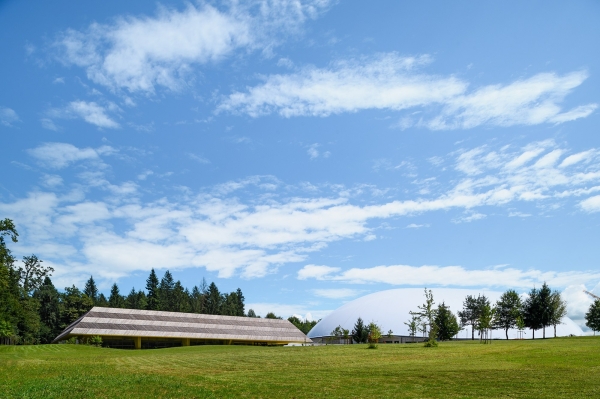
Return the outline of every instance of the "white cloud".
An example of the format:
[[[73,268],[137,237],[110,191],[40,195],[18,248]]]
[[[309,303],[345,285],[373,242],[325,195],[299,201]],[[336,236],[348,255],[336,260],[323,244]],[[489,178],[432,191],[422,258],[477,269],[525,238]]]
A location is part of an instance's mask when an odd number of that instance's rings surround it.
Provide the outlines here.
[[[262,84],[247,88],[246,92],[236,92],[228,96],[218,107],[218,111],[240,112],[255,117],[276,112],[284,117],[305,116],[322,116],[371,109],[382,109],[395,111],[436,106],[441,108],[436,116],[430,119],[422,115],[404,115],[397,126],[404,129],[414,126],[422,126],[433,130],[450,129],[467,129],[483,125],[501,126],[530,125],[545,123],[563,123],[588,116],[597,109],[597,104],[587,104],[564,112],[560,104],[571,91],[582,84],[589,75],[581,70],[562,76],[552,73],[542,73],[504,85],[490,85],[467,91],[468,83],[453,76],[440,76],[420,72],[419,68],[432,61],[429,56],[402,57],[394,53],[387,53],[371,58],[337,62],[327,68],[306,67],[297,72],[267,76]]]
[[[1,124],[7,127],[12,127],[14,123],[21,121],[17,114],[13,109],[6,107],[0,106],[0,124]]]
[[[581,201],[580,205],[582,209],[588,212],[596,212],[600,211],[600,195],[596,195],[598,196],[593,196]]]
[[[43,118],[40,120],[43,128],[46,129],[54,131],[59,131],[59,127],[54,123],[54,121],[48,118]]]
[[[321,250],[332,242],[349,239],[362,240],[378,239],[376,221],[443,210],[463,210],[466,221],[483,217],[478,207],[502,206],[512,202],[510,211],[514,213],[517,202],[547,204],[570,197],[582,199],[590,212],[600,190],[600,164],[596,162],[578,162],[561,168],[561,159],[570,156],[570,151],[550,141],[532,143],[520,149],[505,147],[499,149],[483,148],[455,153],[456,168],[462,175],[457,176],[449,187],[439,187],[427,194],[414,193],[416,197],[406,199],[381,202],[381,197],[373,195],[367,205],[353,203],[355,195],[369,195],[363,186],[353,189],[337,186],[330,187],[330,197],[323,193],[324,188],[307,191],[316,197],[286,197],[295,189],[271,176],[255,176],[210,187],[196,194],[189,190],[175,199],[163,198],[154,202],[140,202],[138,185],[130,181],[111,183],[105,173],[108,168],[101,157],[115,152],[112,147],[82,148],[62,143],[48,143],[29,151],[42,165],[59,169],[76,162],[87,162],[77,176],[81,181],[69,195],[36,192],[10,203],[0,203],[0,213],[19,221],[36,247],[45,248],[51,258],[66,273],[101,268],[105,276],[112,278],[126,275],[135,270],[200,267],[216,272],[223,278],[239,275],[247,278],[260,277],[273,272],[286,263],[304,262],[312,252]],[[341,268],[321,265],[306,265],[298,274],[299,279],[330,279],[341,274]],[[56,245],[69,246],[77,256],[54,258]],[[92,190],[102,190],[107,196],[105,200],[88,200],[85,195]],[[531,281],[536,275],[512,273],[495,271],[506,279],[511,276]],[[462,155],[469,152],[471,169],[461,166],[465,159]],[[548,280],[567,279],[568,275],[543,275]],[[86,203],[85,212],[77,212],[73,205]],[[594,152],[588,159],[595,160],[600,154]],[[47,260],[46,253],[39,253]]]
[[[79,148],[67,143],[46,143],[38,147],[28,150],[28,153],[44,165],[52,168],[59,169],[63,168],[74,162],[85,160],[99,160],[101,155],[108,155],[117,151],[109,146],[102,146],[96,149],[90,148]]]
[[[444,102],[466,90],[465,84],[454,77],[442,77],[420,74],[413,71],[417,66],[430,62],[429,56],[413,57],[401,57],[393,53],[382,55],[376,58],[337,62],[328,69],[321,69],[313,67],[304,68],[301,72],[285,75],[272,75],[267,78],[265,83],[248,89],[247,93],[236,92],[232,94],[219,106],[218,110],[246,113],[254,117],[275,112],[286,117],[306,115],[324,116],[346,112],[354,112],[370,108],[400,110],[412,107]]]
[[[426,227],[430,227],[430,225],[428,224],[418,224],[412,223],[408,225],[407,224],[406,228],[416,229]]]
[[[218,62],[239,49],[253,50],[258,49],[268,54],[286,34],[297,32],[307,19],[314,18],[328,6],[329,0],[297,0],[265,1],[257,0],[252,1],[228,2],[221,9],[205,3],[197,6],[190,4],[183,10],[161,7],[155,16],[120,17],[112,24],[93,24],[85,31],[68,30],[62,33],[54,45],[59,51],[59,60],[85,68],[89,79],[96,83],[118,90],[124,89],[130,92],[154,92],[158,85],[171,90],[178,90],[193,77],[194,66]]]
[[[91,102],[81,101],[72,101],[64,108],[50,110],[48,114],[51,116],[59,118],[80,118],[87,122],[100,128],[115,129],[119,127],[119,124],[110,118],[107,113],[108,110],[115,110],[119,108],[110,102],[106,108],[92,101]]]
[[[212,162],[206,158],[202,156],[197,155],[192,153],[188,153],[187,156],[191,159],[199,163],[204,164],[209,164]]]
[[[577,284],[582,284],[600,280],[600,271],[575,271],[563,272],[532,270],[522,270],[508,267],[470,270],[460,266],[416,266],[402,265],[378,266],[367,268],[353,268],[343,271],[339,268],[320,265],[320,269],[310,269],[306,272],[307,265],[298,272],[298,279],[305,279],[312,278],[318,280],[334,281],[358,284],[381,283],[393,285],[421,286],[486,287],[498,287],[529,288],[540,285],[546,282],[553,287],[565,287]]]
[[[298,271],[297,278],[300,280],[304,280],[312,278],[319,279],[323,279],[327,276],[333,273],[337,272],[341,270],[340,268],[336,267],[317,265],[307,265]]]
[[[354,297],[358,295],[364,291],[355,289],[343,288],[335,288],[331,289],[315,289],[311,291],[317,296],[332,299],[342,299]]]
[[[480,88],[471,93],[462,94],[453,98],[445,104],[440,115],[432,120],[423,124],[434,130],[460,128],[467,129],[482,125],[506,126],[521,125],[532,125],[544,123],[561,123],[589,116],[597,108],[597,104],[589,104],[564,112],[559,105],[572,90],[582,84],[589,75],[585,72],[580,71],[561,76],[551,73],[542,73],[535,75],[530,78],[516,81],[507,85],[491,85]]]

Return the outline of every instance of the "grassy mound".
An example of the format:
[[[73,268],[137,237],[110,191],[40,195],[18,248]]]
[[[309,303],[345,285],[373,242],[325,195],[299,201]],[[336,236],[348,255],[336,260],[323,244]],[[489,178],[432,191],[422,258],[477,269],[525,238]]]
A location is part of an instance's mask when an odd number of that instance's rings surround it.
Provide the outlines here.
[[[529,341],[495,341],[490,345],[481,345],[475,341],[442,343],[436,348],[425,348],[421,345],[380,345],[378,350],[367,350],[365,345],[310,347],[267,347],[209,346],[137,351],[99,348],[76,345],[56,345],[0,347],[0,398],[114,398],[183,397],[190,398],[255,397],[292,398],[327,397],[361,398],[370,397],[440,398],[515,397],[555,398],[559,397],[580,398],[600,397],[600,336]]]

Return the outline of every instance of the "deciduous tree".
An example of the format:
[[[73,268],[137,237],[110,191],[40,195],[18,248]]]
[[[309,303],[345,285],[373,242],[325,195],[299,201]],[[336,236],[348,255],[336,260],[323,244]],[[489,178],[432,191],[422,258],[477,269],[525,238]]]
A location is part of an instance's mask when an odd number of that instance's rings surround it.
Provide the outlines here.
[[[520,297],[516,291],[511,289],[504,292],[500,298],[496,303],[496,311],[494,321],[494,326],[505,330],[506,339],[508,339],[508,330],[517,326],[517,320],[521,313],[522,309],[522,305]]]
[[[590,306],[588,310],[585,315],[586,325],[589,328],[594,331],[594,336],[596,331],[600,331],[600,299],[596,299]]]

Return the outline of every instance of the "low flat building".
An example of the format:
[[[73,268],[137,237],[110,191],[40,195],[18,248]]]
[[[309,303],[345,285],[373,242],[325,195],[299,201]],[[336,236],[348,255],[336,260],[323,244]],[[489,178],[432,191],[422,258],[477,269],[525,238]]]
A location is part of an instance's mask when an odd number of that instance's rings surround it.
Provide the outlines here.
[[[104,347],[145,349],[197,345],[284,345],[292,343],[304,344],[313,342],[303,333],[287,320],[170,312],[99,307],[95,307],[67,327],[53,342],[58,343],[74,338],[82,342],[94,336],[101,336]]]

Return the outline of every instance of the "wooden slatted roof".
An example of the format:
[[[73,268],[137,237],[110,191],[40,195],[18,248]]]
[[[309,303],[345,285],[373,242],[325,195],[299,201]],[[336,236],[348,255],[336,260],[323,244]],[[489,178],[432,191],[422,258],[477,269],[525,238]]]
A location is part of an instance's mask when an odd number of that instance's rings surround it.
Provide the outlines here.
[[[73,336],[110,336],[154,338],[180,338],[218,340],[252,341],[257,342],[297,343],[312,342],[305,335],[287,320],[199,314],[126,309],[94,307],[90,311],[67,327],[59,336],[55,338],[54,342],[65,340]]]

